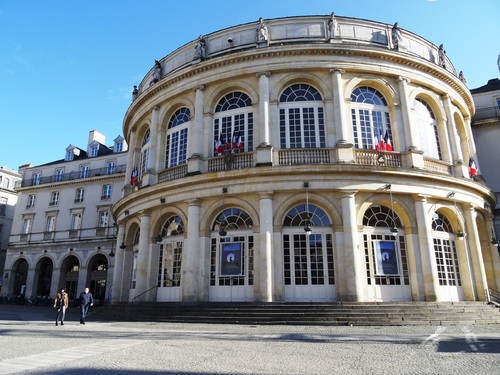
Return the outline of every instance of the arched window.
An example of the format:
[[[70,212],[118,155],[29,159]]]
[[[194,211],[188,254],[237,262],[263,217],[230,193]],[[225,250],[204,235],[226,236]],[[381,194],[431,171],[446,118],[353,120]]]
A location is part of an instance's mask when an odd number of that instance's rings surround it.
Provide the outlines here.
[[[438,134],[437,122],[434,114],[430,106],[426,102],[419,98],[414,99],[415,124],[418,131],[421,148],[425,155],[440,160],[442,159],[441,151]]]
[[[365,149],[382,149],[382,151],[392,151],[392,135],[390,123],[389,109],[386,100],[380,92],[372,88],[365,86],[355,88],[351,95],[351,112],[355,147]]]
[[[165,169],[186,163],[187,157],[188,131],[190,123],[190,112],[189,108],[183,107],[176,111],[172,116],[167,126],[166,148]]]
[[[183,238],[172,238],[175,236],[182,236],[184,232],[184,224],[180,216],[172,216],[166,221],[161,230],[161,234],[164,239],[160,245],[158,263],[158,287],[176,287],[180,286],[181,280],[182,252],[184,243]]]
[[[254,277],[254,240],[252,228],[253,226],[253,221],[249,214],[244,210],[236,207],[231,207],[222,210],[217,216],[211,227],[212,231],[220,233],[211,239],[210,266],[210,287],[216,287],[249,286],[253,285]],[[229,250],[234,256],[229,263],[229,259],[226,255]],[[230,289],[225,292],[228,298],[232,298]],[[225,235],[220,234],[221,229],[227,230]]]
[[[363,226],[365,226],[363,237],[363,244],[365,251],[365,264],[367,280],[367,285],[409,285],[409,276],[408,259],[405,240],[404,236],[393,232],[392,227],[397,229],[403,227],[399,218],[391,208],[380,205],[374,205],[367,209],[363,216]]]
[[[322,148],[326,147],[326,142],[324,124],[324,111],[322,98],[320,93],[312,86],[305,84],[295,84],[285,89],[281,95],[279,101],[280,125],[280,136],[281,148],[287,148],[291,149],[298,148]]]
[[[215,108],[214,123],[214,150],[213,152],[214,156],[221,155],[228,152],[233,153],[253,151],[253,120],[252,103],[250,97],[246,94],[242,92],[232,92],[221,99]]]
[[[325,227],[331,225],[330,220],[324,211],[320,208],[312,204],[308,204],[308,206],[301,204],[296,206],[289,211],[285,217],[283,222],[283,226],[300,227],[305,227],[308,223],[314,227]]]
[[[212,231],[219,231],[223,226],[226,230],[229,229],[243,229],[252,228],[253,224],[253,221],[250,216],[247,212],[239,208],[227,208],[220,213],[215,220],[212,227]]]
[[[452,225],[446,216],[439,212],[435,212],[432,218],[433,241],[439,284],[443,286],[461,286],[460,272],[458,258],[454,239],[455,239]]]
[[[363,225],[370,227],[377,227],[402,228],[401,222],[398,216],[389,208],[385,206],[372,206],[366,210],[363,219]]]
[[[142,141],[141,153],[140,172],[141,177],[146,171],[148,167],[150,139],[150,130],[148,129],[145,134]]]
[[[333,243],[331,231],[331,222],[324,210],[313,204],[299,204],[288,211],[283,220],[283,266],[286,300],[311,300],[311,290],[305,290],[295,289],[297,286],[303,287],[307,286],[313,288],[320,287],[324,285],[334,285],[335,281]],[[304,232],[305,225],[311,225],[312,232]],[[320,297],[328,300],[331,297],[327,294]],[[290,288],[294,289],[292,294],[288,296]]]

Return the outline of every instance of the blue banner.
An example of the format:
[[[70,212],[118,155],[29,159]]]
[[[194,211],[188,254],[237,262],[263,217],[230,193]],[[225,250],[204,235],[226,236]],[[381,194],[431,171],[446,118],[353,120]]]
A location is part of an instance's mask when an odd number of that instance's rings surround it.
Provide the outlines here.
[[[220,262],[220,276],[239,276],[243,275],[242,266],[242,243],[221,243]]]

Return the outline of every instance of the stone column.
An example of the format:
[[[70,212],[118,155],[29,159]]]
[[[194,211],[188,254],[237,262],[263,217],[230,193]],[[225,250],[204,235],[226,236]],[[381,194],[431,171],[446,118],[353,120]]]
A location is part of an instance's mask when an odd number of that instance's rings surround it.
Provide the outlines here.
[[[256,149],[257,166],[268,166],[272,165],[272,147],[270,137],[270,130],[269,107],[270,103],[269,98],[270,93],[269,90],[269,78],[271,74],[270,72],[262,72],[257,74],[259,81],[259,123],[257,124],[259,132],[259,140],[257,140],[258,145]]]
[[[401,115],[407,154],[406,163],[409,167],[422,169],[424,166],[423,152],[419,150],[421,147],[419,137],[416,128],[412,125],[411,103],[407,102],[409,101],[408,87],[409,79],[402,77],[398,77],[398,88],[400,101]]]
[[[134,167],[134,160],[136,153],[136,133],[133,129],[130,133],[129,141],[130,141],[128,150],[127,161],[125,176],[125,182],[122,197],[128,195],[132,191],[130,183],[132,171]]]
[[[472,276],[475,286],[476,298],[481,301],[485,301],[485,291],[488,285],[480,241],[476,223],[476,212],[473,206],[469,204],[463,206],[464,212],[466,240],[470,251],[472,271]]]
[[[420,249],[421,263],[421,267],[423,286],[426,301],[439,301],[439,281],[437,275],[437,266],[434,251],[433,241],[431,231],[431,220],[428,216],[429,209],[426,196],[418,195],[413,196],[414,200],[418,234],[418,245]]]
[[[205,86],[201,85],[195,88],[195,104],[193,128],[189,130],[188,149],[190,155],[188,159],[188,175],[198,174],[202,172],[204,132],[203,119],[204,121],[204,94]],[[208,155],[212,157],[211,149],[209,149]],[[212,150],[214,140],[212,139]],[[209,137],[213,138],[213,136]]]
[[[352,144],[348,140],[348,133],[347,126],[349,122],[346,116],[344,102],[344,92],[342,84],[342,75],[345,71],[341,69],[332,69],[330,70],[332,77],[333,100],[334,116],[334,120],[336,131],[336,141],[337,145],[342,144]]]
[[[151,111],[150,137],[149,150],[148,164],[146,167],[146,171],[143,175],[141,185],[146,186],[155,184],[157,181],[157,150],[158,126],[159,118],[159,106],[154,106]]]
[[[349,135],[350,133],[347,127],[351,122],[349,118],[346,115],[346,111],[344,97],[344,91],[342,83],[342,75],[345,71],[341,69],[331,69],[330,71],[332,78],[333,106],[333,120],[336,131],[335,135],[336,141],[336,151],[337,153],[336,157],[339,163],[353,163],[355,159],[354,148],[353,141]]]
[[[273,302],[273,281],[272,262],[273,244],[272,240],[273,236],[273,192],[263,192],[259,194],[260,212],[260,238],[258,260],[255,265],[259,271],[259,280],[256,280],[259,287],[259,294],[256,298],[262,302]]]
[[[486,219],[486,230],[490,231],[492,238],[488,240],[489,254],[490,259],[491,263],[491,270],[487,273],[488,279],[488,286],[493,289],[500,290],[500,256],[499,251],[498,244],[491,243],[491,240],[496,239],[498,242],[498,238],[496,237],[492,219],[495,217],[492,215]]]
[[[450,96],[446,94],[442,96],[442,100],[446,116],[447,131],[449,138],[449,143],[451,147],[452,160],[454,168],[455,175],[461,177],[469,177],[468,169],[468,165],[464,162],[463,154],[461,149],[460,138],[458,134],[456,125],[454,117],[452,111],[452,106]]]
[[[199,258],[203,255],[200,251],[200,231],[199,227],[200,223],[200,213],[201,199],[193,199],[188,202],[187,238],[186,241],[186,245],[183,250],[181,287],[182,289],[182,302],[198,302],[199,294],[199,286],[201,274],[200,269],[201,262]]]
[[[124,297],[123,291],[125,287],[123,284],[123,278],[125,255],[125,249],[120,249],[120,245],[124,242],[125,230],[125,224],[119,224],[116,242],[116,248],[114,262],[114,268],[112,286],[112,292],[111,301],[112,303],[121,302],[125,302]]]
[[[138,295],[147,291],[153,285],[149,285],[149,269],[150,265],[149,263],[150,243],[149,239],[150,233],[151,218],[150,214],[143,213],[140,218],[139,252],[138,252],[136,276],[136,283],[135,294]],[[137,299],[137,301],[150,301],[151,297],[149,293],[146,293]]]
[[[344,246],[340,250],[344,253],[338,257],[343,257],[344,267],[340,272],[339,279],[339,285],[340,289],[338,293],[341,299],[345,301],[364,301],[363,286],[363,279],[366,274],[364,267],[364,255],[362,249],[359,248],[356,214],[355,195],[358,191],[341,191],[341,201],[342,213]]]

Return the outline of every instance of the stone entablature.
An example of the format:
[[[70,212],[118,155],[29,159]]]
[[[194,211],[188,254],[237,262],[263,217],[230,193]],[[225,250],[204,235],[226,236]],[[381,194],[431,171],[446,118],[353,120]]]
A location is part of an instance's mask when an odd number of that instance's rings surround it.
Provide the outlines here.
[[[276,45],[293,44],[325,43],[334,49],[342,49],[346,46],[363,48],[370,47],[394,49],[391,32],[393,26],[386,24],[360,19],[345,17],[337,17],[338,23],[338,36],[330,37],[328,27],[330,16],[304,16],[265,20],[269,34],[266,46],[272,47]],[[138,96],[153,84],[157,82],[158,72],[161,79],[182,69],[204,60],[223,55],[230,54],[260,47],[256,34],[258,21],[224,29],[201,37],[204,42],[204,58],[197,58],[196,53],[197,40],[188,43],[161,59],[158,66],[154,67],[145,77],[137,88],[134,98]],[[457,72],[448,58],[445,54],[441,64],[439,47],[419,36],[401,29],[402,42],[397,51],[403,52],[410,57],[422,58],[426,63],[440,65],[456,76]]]

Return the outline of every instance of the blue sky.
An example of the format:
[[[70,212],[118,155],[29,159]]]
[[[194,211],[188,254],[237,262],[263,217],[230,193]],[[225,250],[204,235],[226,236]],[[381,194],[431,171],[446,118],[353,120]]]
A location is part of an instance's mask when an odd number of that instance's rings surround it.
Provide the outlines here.
[[[2,137],[0,152],[0,165],[15,169],[24,164],[38,165],[64,158],[65,148],[70,144],[85,148],[89,130],[96,129],[106,135],[106,142],[109,146],[115,137],[122,134],[122,121],[130,102],[133,85],[138,84],[155,62],[179,47],[195,39],[201,34],[206,34],[235,25],[257,21],[259,17],[268,18],[304,15],[328,15],[333,11],[338,16],[361,18],[391,24],[397,21],[400,27],[417,34],[437,45],[443,43],[447,52],[457,71],[463,71],[470,89],[485,85],[489,79],[500,77],[496,62],[500,49],[498,38],[500,31],[500,0],[289,0],[283,1],[269,0],[237,1],[213,0],[209,1],[97,0],[76,1],[50,0],[0,0],[0,126]]]

